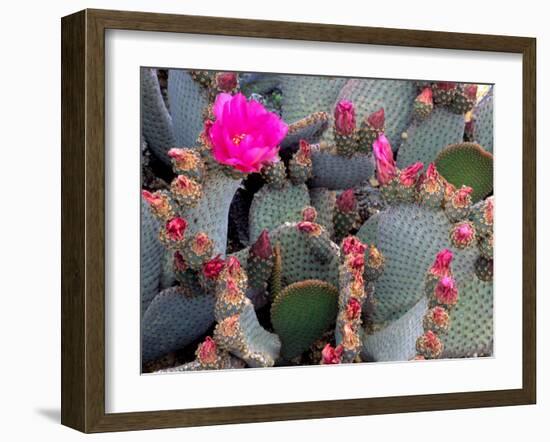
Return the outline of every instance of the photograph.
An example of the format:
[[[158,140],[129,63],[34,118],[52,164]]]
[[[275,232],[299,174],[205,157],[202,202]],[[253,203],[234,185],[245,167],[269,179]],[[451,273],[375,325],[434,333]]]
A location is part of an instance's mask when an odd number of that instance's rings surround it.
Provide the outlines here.
[[[428,360],[493,357],[493,107],[494,85],[423,79],[356,78],[257,72],[214,71],[158,67],[140,67],[141,146],[141,190],[131,197],[141,198],[140,249],[141,356],[142,374],[179,373],[188,371],[391,362],[424,363]]]

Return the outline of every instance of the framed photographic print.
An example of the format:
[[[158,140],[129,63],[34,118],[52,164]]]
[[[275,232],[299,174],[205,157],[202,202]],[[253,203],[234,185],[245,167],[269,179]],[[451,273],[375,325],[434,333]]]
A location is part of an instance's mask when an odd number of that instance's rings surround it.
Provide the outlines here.
[[[536,401],[535,298],[536,239],[535,234],[535,38],[515,37],[94,10],[84,10],[62,20],[62,423],[85,432],[96,432],[529,404]]]

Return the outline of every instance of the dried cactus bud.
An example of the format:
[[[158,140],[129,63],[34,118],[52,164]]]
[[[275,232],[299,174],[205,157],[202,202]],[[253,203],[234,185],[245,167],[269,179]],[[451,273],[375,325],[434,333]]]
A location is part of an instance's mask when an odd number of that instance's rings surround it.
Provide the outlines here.
[[[175,172],[197,180],[201,178],[204,173],[204,165],[200,156],[195,150],[182,148],[173,148],[168,151],[168,155],[172,160],[172,162]]]
[[[335,129],[338,134],[342,135],[347,136],[351,135],[354,131],[356,126],[355,114],[355,110],[354,106],[352,102],[347,100],[342,100],[337,103],[334,111]]]
[[[427,168],[426,171],[419,180],[417,196],[419,203],[431,208],[440,208],[442,202],[445,194],[445,188],[443,181],[434,164],[430,163]]]
[[[443,350],[443,345],[436,333],[435,334],[432,330],[428,330],[421,336],[417,340],[416,345],[416,349],[418,353],[422,356],[427,359],[433,359],[437,358],[442,354]]]
[[[418,173],[422,170],[424,166],[422,162],[417,162],[408,166],[400,172],[399,180],[402,185],[406,187],[411,187],[415,186],[418,180]]]
[[[388,184],[396,175],[397,171],[395,162],[393,156],[393,152],[390,144],[386,137],[382,133],[373,144],[373,151],[376,163],[377,179],[382,186]]]
[[[202,196],[202,186],[194,180],[184,175],[179,175],[171,182],[171,191],[178,203],[179,203],[186,207],[193,207],[197,205]]]
[[[348,301],[345,311],[346,320],[350,321],[354,321],[360,318],[361,312],[361,303],[355,298],[351,297]]]
[[[300,221],[302,222],[297,223],[297,229],[301,232],[305,233],[312,236],[317,236],[321,234],[322,229],[320,225],[314,222],[304,221]]]
[[[223,269],[225,265],[223,258],[222,260],[219,253],[218,255],[203,264],[202,268],[202,272],[204,276],[208,279],[212,280],[216,280]]]
[[[371,152],[374,141],[385,131],[385,113],[383,108],[380,109],[368,115],[366,119],[364,119],[358,132],[358,144],[357,151],[367,154]]]
[[[342,345],[339,345],[335,348],[330,345],[331,344],[326,344],[322,351],[322,356],[321,363],[322,365],[335,364],[340,364],[343,351]]]
[[[313,167],[311,157],[311,145],[305,140],[300,140],[298,150],[289,162],[289,173],[291,181],[296,185],[305,183],[310,178],[313,176]]]
[[[368,252],[368,257],[365,268],[365,278],[369,281],[374,281],[378,279],[382,274],[384,269],[385,259],[379,249],[373,245],[370,245]]]
[[[217,345],[214,340],[210,337],[206,337],[205,341],[200,344],[199,345],[196,352],[196,356],[198,361],[203,367],[207,368],[211,367],[215,367],[218,359],[217,350]]]
[[[162,220],[166,221],[172,218],[174,214],[170,202],[168,195],[162,191],[157,191],[153,193],[146,190],[142,190],[142,195],[144,199],[149,205],[153,214]]]
[[[469,84],[464,87],[464,92],[465,96],[471,100],[476,100],[477,96],[478,86],[475,84]]]
[[[414,102],[413,108],[414,116],[420,120],[424,120],[430,115],[432,111],[434,106],[433,104],[432,89],[427,86],[416,98]]]
[[[362,274],[364,270],[365,264],[365,258],[363,254],[356,254],[354,255],[348,255],[346,262],[349,269],[353,272],[359,272]]]
[[[215,75],[215,80],[214,80],[216,88],[220,91],[225,92],[232,92],[238,88],[238,77],[237,73],[233,72],[220,72]]]
[[[352,254],[364,254],[366,250],[366,246],[355,236],[347,236],[342,242],[341,248],[343,252],[344,256]]]
[[[317,212],[315,208],[311,206],[307,206],[302,210],[301,214],[302,216],[302,220],[305,221],[314,223],[317,217]]]
[[[494,206],[494,197],[487,197],[483,202],[477,203],[474,207],[472,211],[472,219],[477,232],[481,235],[487,235],[492,233],[493,228]]]
[[[437,278],[440,278],[451,275],[451,265],[453,258],[453,254],[451,250],[447,249],[442,249],[436,256],[435,260],[433,264],[429,270],[429,273]]]
[[[423,326],[425,330],[432,330],[437,333],[442,333],[447,331],[449,327],[450,322],[450,318],[448,313],[446,309],[440,306],[435,306],[426,313],[423,320]]]
[[[475,229],[472,223],[466,221],[455,224],[451,229],[450,234],[451,243],[455,247],[461,249],[465,248],[469,246],[474,242],[475,236]]]
[[[435,287],[433,294],[433,299],[437,304],[442,305],[448,307],[452,307],[457,303],[458,299],[458,290],[455,281],[452,277],[448,276],[443,276],[438,282]]]
[[[185,219],[178,217],[176,217],[171,219],[166,223],[164,228],[160,232],[160,240],[167,248],[174,249],[180,248],[183,242],[185,231],[187,227],[187,223]]]
[[[213,242],[205,232],[198,232],[197,234],[187,240],[185,246],[181,251],[183,257],[190,267],[195,270],[200,270],[204,264],[209,260],[212,255],[213,249]]]
[[[175,272],[184,272],[189,268],[184,259],[182,255],[179,251],[174,252],[173,261],[173,267]]]
[[[352,353],[353,357],[345,357],[348,356],[344,354],[344,360],[352,361],[355,355],[354,353],[358,350],[361,344],[359,337],[356,330],[352,323],[348,323],[344,324],[342,331],[342,344],[345,353]]]

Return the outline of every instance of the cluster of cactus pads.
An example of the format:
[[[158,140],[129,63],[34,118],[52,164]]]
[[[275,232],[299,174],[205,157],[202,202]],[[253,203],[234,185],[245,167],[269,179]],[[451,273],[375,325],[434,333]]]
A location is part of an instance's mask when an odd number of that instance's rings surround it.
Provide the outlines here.
[[[476,84],[359,79],[156,69],[142,69],[141,93],[143,145],[148,156],[143,173],[141,237],[141,329],[143,370],[150,372],[169,372],[291,365],[304,365],[490,356],[493,348],[493,256],[492,87],[481,97]]]

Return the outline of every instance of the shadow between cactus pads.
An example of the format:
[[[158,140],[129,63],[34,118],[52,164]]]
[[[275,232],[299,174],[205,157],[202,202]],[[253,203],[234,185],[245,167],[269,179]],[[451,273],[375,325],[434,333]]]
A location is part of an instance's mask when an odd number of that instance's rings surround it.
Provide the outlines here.
[[[271,320],[274,330],[282,341],[281,356],[285,359],[291,359],[301,354],[309,348],[335,321],[338,309],[337,303],[338,299],[338,290],[332,284],[319,280],[306,280],[291,284],[277,295],[271,307]]]
[[[438,171],[446,180],[458,188],[464,185],[471,187],[474,190],[471,196],[474,203],[479,201],[492,192],[493,188],[493,157],[491,153],[483,149],[483,147],[475,143],[459,143],[448,146],[440,152],[436,159],[435,163]]]

